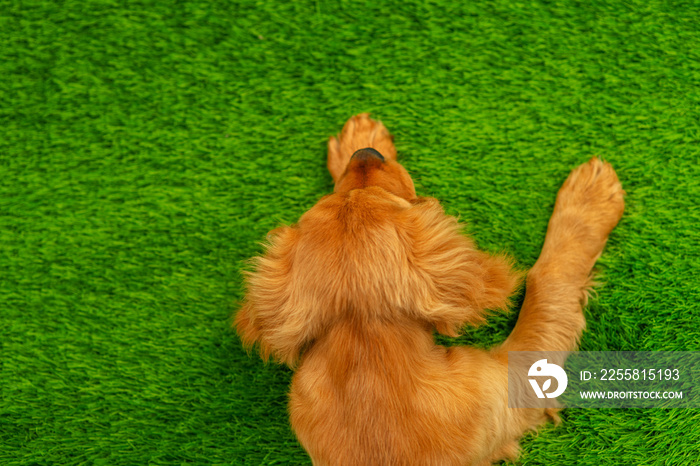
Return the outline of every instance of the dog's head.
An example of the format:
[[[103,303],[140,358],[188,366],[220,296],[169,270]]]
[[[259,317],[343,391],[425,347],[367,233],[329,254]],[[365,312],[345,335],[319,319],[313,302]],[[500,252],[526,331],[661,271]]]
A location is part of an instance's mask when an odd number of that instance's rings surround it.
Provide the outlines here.
[[[333,193],[322,198],[292,226],[281,227],[269,233],[265,254],[252,260],[252,271],[247,273],[247,295],[234,323],[246,346],[258,343],[263,358],[273,357],[292,366],[305,348],[337,322],[349,319],[360,323],[376,319],[399,322],[405,319],[420,320],[434,327],[441,333],[455,336],[464,322],[479,323],[484,319],[485,309],[504,308],[519,278],[505,258],[486,254],[475,249],[473,242],[462,234],[455,218],[446,215],[436,199],[416,197],[413,182],[405,169],[394,160],[386,160],[374,149],[362,149],[353,155],[344,173],[338,180]]]

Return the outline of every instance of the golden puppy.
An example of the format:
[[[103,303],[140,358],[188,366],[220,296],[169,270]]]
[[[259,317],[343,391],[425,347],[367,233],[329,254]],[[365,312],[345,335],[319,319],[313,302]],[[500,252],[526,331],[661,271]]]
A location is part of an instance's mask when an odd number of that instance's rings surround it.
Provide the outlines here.
[[[554,410],[507,408],[507,351],[574,350],[585,324],[583,313],[591,271],[610,233],[623,214],[623,191],[612,166],[595,158],[574,170],[560,189],[541,255],[527,277],[526,296],[515,329],[503,344],[489,351],[435,345],[432,332],[455,336],[463,325],[483,323],[487,309],[504,309],[520,278],[506,258],[480,252],[462,232],[456,219],[446,215],[436,199],[417,197],[409,174],[397,161],[393,139],[383,125],[363,113],[348,120],[340,135],[329,140],[328,166],[336,188],[301,217],[298,224],[273,230],[264,256],[253,258],[254,270],[247,275],[247,296],[234,322],[245,346],[257,345],[265,361],[271,356],[295,369],[289,404],[291,426],[316,465],[480,465],[518,456],[520,435],[557,415]]]

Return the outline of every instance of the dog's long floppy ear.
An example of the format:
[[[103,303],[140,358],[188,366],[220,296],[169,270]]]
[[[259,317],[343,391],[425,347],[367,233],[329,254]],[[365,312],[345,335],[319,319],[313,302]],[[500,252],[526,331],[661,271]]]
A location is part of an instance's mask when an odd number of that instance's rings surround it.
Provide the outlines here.
[[[262,358],[267,361],[270,356],[293,367],[303,347],[311,338],[315,326],[309,325],[307,312],[308,305],[294,288],[293,267],[298,239],[298,231],[291,227],[282,227],[275,230],[268,235],[269,242],[264,255],[252,259],[252,271],[245,272],[246,277],[247,291],[243,304],[233,323],[244,344],[249,349],[257,344]]]
[[[410,262],[416,284],[415,307],[420,317],[431,323],[439,333],[456,337],[460,328],[466,323],[476,325],[485,321],[487,309],[505,309],[509,304],[509,297],[521,281],[522,274],[513,270],[511,261],[507,257],[490,255],[476,249],[474,243],[461,232],[462,228],[455,218],[445,214],[437,200],[430,198],[422,198],[406,211],[409,220],[407,231],[410,238]]]

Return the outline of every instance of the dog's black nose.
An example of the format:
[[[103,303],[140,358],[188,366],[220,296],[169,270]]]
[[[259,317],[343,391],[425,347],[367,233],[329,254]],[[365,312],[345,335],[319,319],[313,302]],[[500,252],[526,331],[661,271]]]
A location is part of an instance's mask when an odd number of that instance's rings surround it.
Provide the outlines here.
[[[385,160],[383,156],[376,150],[372,148],[364,148],[358,150],[352,155],[351,159],[368,160],[374,158],[376,158],[384,162]]]

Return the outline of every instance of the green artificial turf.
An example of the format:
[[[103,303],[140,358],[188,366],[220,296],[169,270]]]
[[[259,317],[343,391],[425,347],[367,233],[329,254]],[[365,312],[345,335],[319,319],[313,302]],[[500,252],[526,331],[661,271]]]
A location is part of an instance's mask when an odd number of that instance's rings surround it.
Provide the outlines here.
[[[558,188],[571,169],[596,154],[613,163],[628,194],[626,214],[612,236],[598,266],[605,284],[587,309],[588,327],[581,344],[583,350],[700,350],[700,20],[700,4],[676,1],[344,1],[74,1],[0,0],[0,465],[311,464],[288,426],[286,399],[291,371],[246,354],[229,324],[242,296],[241,272],[270,229],[295,220],[333,185],[325,168],[325,144],[350,115],[369,110],[392,130],[401,159],[414,177],[419,194],[439,197],[449,213],[459,216],[482,249],[508,252],[524,270],[536,261]],[[523,440],[522,465],[700,465],[700,410],[583,410],[569,409],[560,427],[549,426]],[[515,321],[515,313],[493,317],[488,326],[468,331],[459,341],[486,347],[503,339]]]

